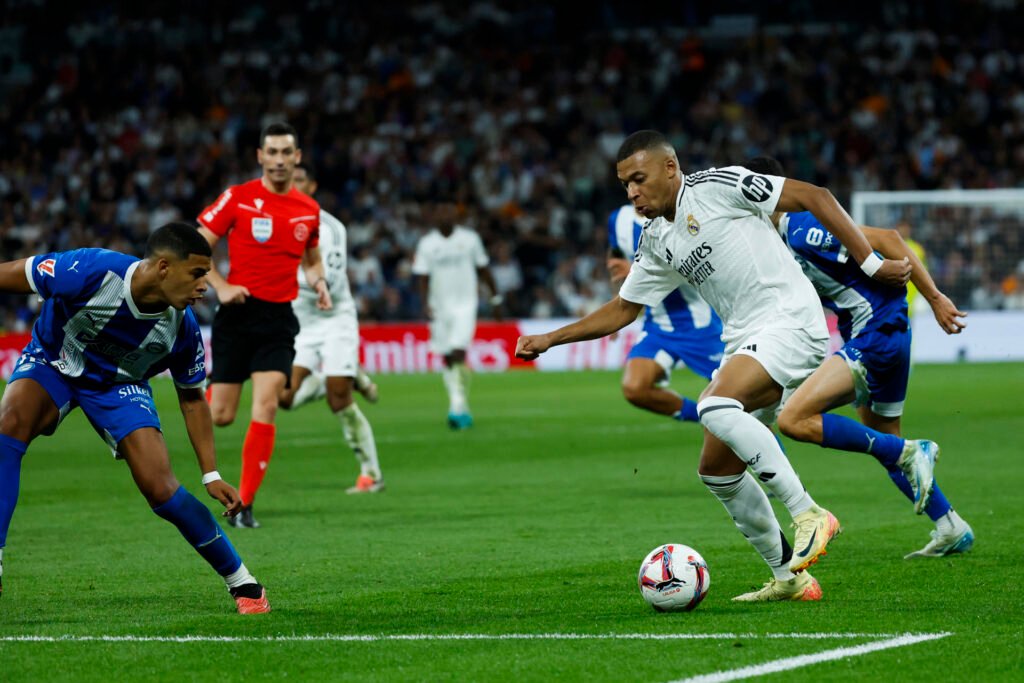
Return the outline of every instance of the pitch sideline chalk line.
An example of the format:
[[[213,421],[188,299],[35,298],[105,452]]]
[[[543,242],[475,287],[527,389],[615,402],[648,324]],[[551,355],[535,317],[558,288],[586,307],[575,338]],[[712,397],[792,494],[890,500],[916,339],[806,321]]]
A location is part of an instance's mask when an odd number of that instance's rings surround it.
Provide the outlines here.
[[[777,661],[801,660],[806,657],[819,658],[830,653],[845,653],[787,666],[793,668],[831,659],[853,656],[891,647],[897,647],[948,636],[953,633],[857,633],[853,632],[783,633],[613,633],[597,634],[556,632],[536,634],[527,633],[401,634],[306,634],[254,636],[191,635],[187,636],[129,635],[12,635],[0,636],[0,642],[38,642],[43,643],[110,642],[211,643],[265,642],[360,642],[427,641],[562,640],[701,640],[770,639],[827,640],[832,639],[872,639],[878,642]],[[693,678],[688,681],[735,680],[732,678]],[[770,662],[757,666],[761,667],[778,664]],[[722,675],[732,672],[721,672],[713,675]],[[773,669],[764,673],[786,669]]]
[[[818,663],[859,656],[883,650],[907,646],[922,642],[940,639],[953,635],[950,631],[937,633],[904,634],[865,644],[832,649],[817,653],[788,657],[736,669],[695,676],[671,682],[673,683],[721,683],[786,671]]]

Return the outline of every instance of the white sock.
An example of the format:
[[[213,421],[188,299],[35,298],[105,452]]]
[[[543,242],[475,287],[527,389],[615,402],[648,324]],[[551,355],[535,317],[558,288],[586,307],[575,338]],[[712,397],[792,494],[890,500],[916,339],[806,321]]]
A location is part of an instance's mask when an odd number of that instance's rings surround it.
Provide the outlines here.
[[[223,577],[228,588],[235,588],[246,584],[257,583],[256,579],[249,571],[243,562],[236,571],[228,575]]]
[[[459,370],[465,364],[456,364],[445,368],[443,372],[443,377],[449,398],[449,413],[457,415],[466,413],[468,409],[463,373]]]
[[[735,399],[712,396],[701,401],[698,405],[698,415],[703,426],[732,449],[757,475],[758,479],[786,506],[792,516],[808,510],[815,502],[804,489],[799,479],[771,431],[754,417],[744,412],[742,404]]]
[[[326,384],[325,377],[316,373],[312,373],[304,378],[297,390],[294,396],[291,407],[294,409],[312,401],[322,398],[326,395]]]
[[[963,529],[966,524],[962,518],[957,514],[955,510],[951,508],[947,513],[935,521],[937,531],[944,535],[952,535]]]
[[[356,371],[356,376],[353,380],[358,391],[364,391],[372,382],[372,381],[368,374],[359,366]]]
[[[3,548],[0,548],[0,576],[2,576],[3,572],[2,560],[3,556]]]
[[[356,404],[352,403],[336,413],[341,423],[345,441],[352,450],[360,464],[361,474],[369,476],[376,480],[380,479],[381,475],[373,431],[368,421]]]
[[[720,500],[733,519],[737,527],[770,567],[777,580],[789,580],[794,576],[787,567],[792,556],[792,550],[781,529],[767,496],[749,472],[745,470],[744,474],[724,476],[700,475],[701,479],[716,498]]]

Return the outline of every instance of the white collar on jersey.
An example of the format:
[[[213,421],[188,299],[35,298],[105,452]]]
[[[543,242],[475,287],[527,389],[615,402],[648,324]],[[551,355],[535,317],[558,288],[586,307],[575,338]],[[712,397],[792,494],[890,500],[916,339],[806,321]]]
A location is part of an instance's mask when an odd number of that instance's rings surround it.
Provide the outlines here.
[[[163,317],[167,314],[167,309],[154,313],[145,313],[140,311],[135,302],[132,296],[131,289],[131,281],[141,261],[136,261],[130,265],[125,274],[124,281],[124,297],[130,311],[136,319],[157,319]]]

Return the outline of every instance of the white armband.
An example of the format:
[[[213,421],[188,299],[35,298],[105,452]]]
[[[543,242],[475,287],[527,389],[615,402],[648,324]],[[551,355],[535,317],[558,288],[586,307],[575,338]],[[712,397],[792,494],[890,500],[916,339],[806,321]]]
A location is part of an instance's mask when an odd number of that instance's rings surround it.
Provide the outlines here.
[[[873,252],[860,264],[861,270],[869,277],[873,277],[876,272],[883,266],[883,260],[878,255]]]
[[[202,484],[205,486],[215,481],[221,480],[222,478],[218,471],[215,470],[210,472],[206,473],[202,476]]]

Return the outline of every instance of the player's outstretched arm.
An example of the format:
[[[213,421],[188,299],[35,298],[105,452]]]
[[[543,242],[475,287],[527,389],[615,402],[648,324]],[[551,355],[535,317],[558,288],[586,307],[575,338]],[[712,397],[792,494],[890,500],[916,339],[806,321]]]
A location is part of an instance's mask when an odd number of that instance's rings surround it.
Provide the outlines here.
[[[206,279],[215,291],[221,304],[243,303],[250,294],[249,290],[243,286],[230,284],[218,271],[215,264],[206,275]],[[197,228],[213,249],[220,238],[217,234],[205,227],[201,226]]]
[[[533,360],[552,346],[604,337],[621,329],[635,320],[643,309],[642,305],[627,301],[617,296],[589,315],[575,322],[546,334],[521,336],[517,342],[515,356],[527,360]]]
[[[860,226],[871,247],[888,258],[897,259],[908,259],[912,267],[911,280],[923,297],[927,300],[940,327],[948,334],[958,334],[967,326],[960,318],[966,317],[966,313],[960,311],[951,300],[940,291],[924,265],[916,254],[904,240],[898,231],[867,226]]]
[[[224,516],[233,516],[241,510],[241,498],[236,489],[218,476],[217,471],[212,417],[202,389],[177,387],[179,405],[185,422],[186,428],[204,478],[204,483],[210,496],[221,502],[225,507]]]
[[[25,271],[27,259],[20,259],[13,261],[0,263],[0,291],[7,293],[18,293],[29,294],[33,292],[29,282]]]
[[[778,210],[789,212],[810,211],[843,245],[868,276],[889,285],[899,287],[904,286],[911,276],[911,262],[907,257],[899,260],[877,258],[865,236],[828,189],[793,179],[786,179],[777,207]]]

